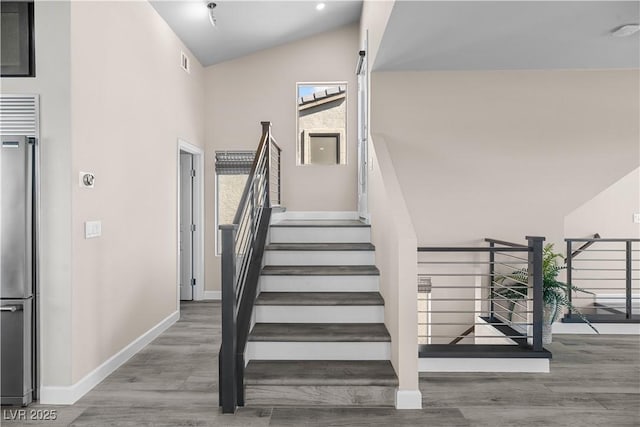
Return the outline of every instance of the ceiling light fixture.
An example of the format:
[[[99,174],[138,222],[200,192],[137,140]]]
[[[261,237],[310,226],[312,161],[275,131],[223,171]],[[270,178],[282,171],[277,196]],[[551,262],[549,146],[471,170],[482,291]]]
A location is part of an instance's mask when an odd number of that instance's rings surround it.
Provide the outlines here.
[[[628,24],[615,28],[615,29],[611,31],[611,35],[617,37],[627,37],[632,35],[640,31],[640,25],[638,24]]]
[[[316,10],[320,11],[324,9],[326,5],[325,3],[321,2],[316,5]]]
[[[217,4],[213,2],[212,2],[207,3],[207,4],[209,19],[210,22],[213,27],[216,27],[217,22],[216,18],[214,14],[214,9],[216,8]]]

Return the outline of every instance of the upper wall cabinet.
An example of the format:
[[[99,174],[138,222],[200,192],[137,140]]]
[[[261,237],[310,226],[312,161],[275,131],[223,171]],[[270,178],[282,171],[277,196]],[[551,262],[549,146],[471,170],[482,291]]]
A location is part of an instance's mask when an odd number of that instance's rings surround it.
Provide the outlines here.
[[[316,84],[297,84],[297,133],[298,137],[297,152],[297,164],[302,165],[342,165],[347,163],[346,152],[346,98],[347,88],[346,83],[320,83]]]
[[[34,26],[34,5],[33,1],[2,1],[0,4],[1,26],[0,66],[2,77],[35,77]]]

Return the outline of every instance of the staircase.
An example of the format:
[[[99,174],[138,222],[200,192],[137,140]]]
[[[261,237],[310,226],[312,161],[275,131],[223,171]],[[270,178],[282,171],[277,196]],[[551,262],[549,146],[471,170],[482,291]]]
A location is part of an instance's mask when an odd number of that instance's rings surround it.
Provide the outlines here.
[[[390,361],[390,336],[384,324],[384,302],[379,292],[379,272],[375,265],[375,249],[370,242],[370,226],[355,220],[283,220],[271,223],[259,285],[259,291],[254,312],[254,324],[249,335],[245,357],[248,362],[244,372],[245,404],[253,406],[269,405],[342,406],[393,406],[398,381]]]

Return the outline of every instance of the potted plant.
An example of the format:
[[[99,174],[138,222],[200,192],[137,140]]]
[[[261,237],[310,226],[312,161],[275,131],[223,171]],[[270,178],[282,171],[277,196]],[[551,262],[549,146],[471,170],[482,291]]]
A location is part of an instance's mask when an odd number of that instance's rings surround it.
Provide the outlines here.
[[[558,265],[557,258],[563,259],[562,254],[553,252],[553,244],[549,243],[543,247],[543,261],[542,265],[543,281],[543,344],[550,344],[552,340],[552,325],[561,313],[563,308],[569,309],[577,314],[590,328],[599,333],[589,321],[570,301],[567,294],[567,284],[558,280],[559,271],[566,269],[566,265]],[[525,299],[528,294],[528,281],[529,277],[527,268],[521,268],[505,276],[499,276],[495,281],[505,287],[493,291],[510,301],[509,321],[513,314],[517,300]],[[571,290],[595,295],[593,292],[571,285]]]

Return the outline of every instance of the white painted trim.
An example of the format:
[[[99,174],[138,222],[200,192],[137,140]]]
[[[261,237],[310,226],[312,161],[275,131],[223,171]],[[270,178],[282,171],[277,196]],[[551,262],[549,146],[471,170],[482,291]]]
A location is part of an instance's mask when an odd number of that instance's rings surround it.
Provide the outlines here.
[[[594,327],[598,330],[600,334],[623,335],[640,335],[640,324],[636,323],[592,323]],[[553,334],[597,334],[586,323],[573,323],[555,322],[552,326]]]
[[[359,219],[358,213],[354,211],[286,211],[284,212],[280,212],[272,213],[271,219],[271,223],[283,220],[329,220],[333,219],[338,220],[355,220]]]
[[[268,341],[248,341],[247,346],[247,359],[254,360],[389,360],[391,356],[391,346],[389,342],[294,342]]]
[[[549,373],[549,359],[543,358],[419,358],[418,363],[418,372],[500,372],[523,373]]]
[[[178,321],[180,315],[179,311],[175,311],[117,353],[112,356],[99,366],[80,380],[74,384],[69,386],[41,386],[40,393],[40,403],[52,405],[69,405],[73,404],[117,369],[161,334]]]
[[[204,291],[203,301],[204,300],[221,300],[221,291]]]
[[[356,226],[350,227],[297,227],[271,227],[269,234],[269,243],[367,243],[371,242],[371,228]]]
[[[205,228],[204,197],[205,170],[204,163],[204,151],[199,147],[189,143],[182,139],[178,138],[176,159],[177,171],[177,202],[176,206],[177,214],[177,245],[176,249],[177,253],[177,274],[176,281],[177,303],[178,311],[180,304],[180,292],[179,288],[180,278],[179,232],[180,218],[179,200],[180,194],[180,151],[188,152],[193,155],[196,174],[194,181],[194,220],[196,227],[194,246],[194,276],[196,280],[193,297],[194,300],[204,300],[204,284],[205,280],[204,271],[204,245],[205,237],[204,232]]]
[[[260,292],[379,292],[379,276],[370,275],[320,276],[292,276],[264,275],[259,278]]]
[[[331,266],[348,265],[375,265],[375,250],[340,251],[339,250],[319,251],[275,250],[266,250],[263,258],[265,265],[276,266],[287,266],[302,265],[306,266],[317,265]]]
[[[395,404],[396,409],[402,410],[415,409],[422,409],[422,393],[418,390],[404,390],[396,389]]]

